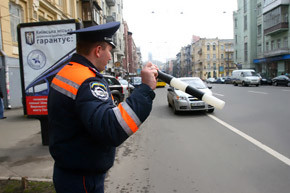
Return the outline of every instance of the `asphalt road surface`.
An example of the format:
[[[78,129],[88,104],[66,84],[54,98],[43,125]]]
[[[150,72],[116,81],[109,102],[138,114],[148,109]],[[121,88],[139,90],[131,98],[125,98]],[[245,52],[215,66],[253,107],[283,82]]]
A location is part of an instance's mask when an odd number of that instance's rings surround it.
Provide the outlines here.
[[[175,116],[172,109],[168,107],[166,96],[167,88],[156,88],[156,97],[151,115],[143,124],[138,131],[118,148],[115,164],[108,174],[105,185],[105,193],[149,192],[154,193],[168,193],[172,192],[187,193],[197,192],[208,193],[290,193],[290,187],[290,88],[284,87],[263,86],[257,87],[235,87],[231,85],[220,85],[214,84],[212,90],[215,96],[226,102],[225,109],[216,111],[212,114],[202,113],[182,113]]]

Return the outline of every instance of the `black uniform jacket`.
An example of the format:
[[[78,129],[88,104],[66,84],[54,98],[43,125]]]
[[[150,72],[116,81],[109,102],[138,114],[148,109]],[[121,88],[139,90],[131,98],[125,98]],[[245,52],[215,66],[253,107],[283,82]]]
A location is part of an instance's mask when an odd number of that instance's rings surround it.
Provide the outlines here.
[[[113,165],[115,154],[115,148],[127,139],[131,135],[136,132],[141,124],[149,115],[152,108],[152,104],[155,94],[148,85],[142,84],[140,88],[136,88],[132,94],[123,102],[116,106],[113,103],[108,85],[104,78],[86,58],[78,54],[74,54],[69,64],[63,67],[53,79],[51,85],[48,100],[48,114],[50,133],[50,152],[55,161],[56,166],[65,170],[84,175],[88,174],[103,173],[107,171]]]

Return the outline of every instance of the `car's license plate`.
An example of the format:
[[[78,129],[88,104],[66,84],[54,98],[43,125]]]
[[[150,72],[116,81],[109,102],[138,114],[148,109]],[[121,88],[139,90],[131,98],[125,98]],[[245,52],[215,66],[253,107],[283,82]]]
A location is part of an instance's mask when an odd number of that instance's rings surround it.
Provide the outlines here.
[[[197,103],[192,103],[191,106],[204,106],[204,102],[195,102]]]

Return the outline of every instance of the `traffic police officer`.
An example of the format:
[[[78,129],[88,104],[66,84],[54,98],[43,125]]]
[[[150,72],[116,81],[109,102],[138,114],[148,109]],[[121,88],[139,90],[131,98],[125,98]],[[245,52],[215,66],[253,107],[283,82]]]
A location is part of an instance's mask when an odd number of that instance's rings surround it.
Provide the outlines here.
[[[77,53],[73,55],[70,62],[61,69],[53,79],[51,85],[48,100],[48,115],[50,131],[50,152],[55,161],[53,177],[54,185],[57,193],[88,193],[90,192],[95,193],[104,192],[104,181],[106,172],[113,166],[115,155],[115,148],[121,144],[130,136],[137,131],[140,125],[144,122],[151,112],[153,100],[155,96],[154,90],[156,87],[157,67],[151,63],[146,64],[142,70],[141,75],[143,84],[138,88],[123,102],[115,106],[111,97],[111,93],[108,84],[101,73],[111,58],[111,51],[114,47],[112,37],[120,26],[120,22],[113,22],[105,24],[89,27],[70,32],[77,35]]]

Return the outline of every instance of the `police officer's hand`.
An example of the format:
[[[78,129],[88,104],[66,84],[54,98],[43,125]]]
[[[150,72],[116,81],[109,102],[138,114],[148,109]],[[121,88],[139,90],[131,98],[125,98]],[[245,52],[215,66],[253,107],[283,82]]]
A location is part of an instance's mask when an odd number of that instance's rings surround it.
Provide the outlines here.
[[[141,72],[142,82],[143,84],[147,84],[153,91],[156,87],[157,79],[158,71],[157,73],[158,67],[150,62],[148,62],[143,68]]]

